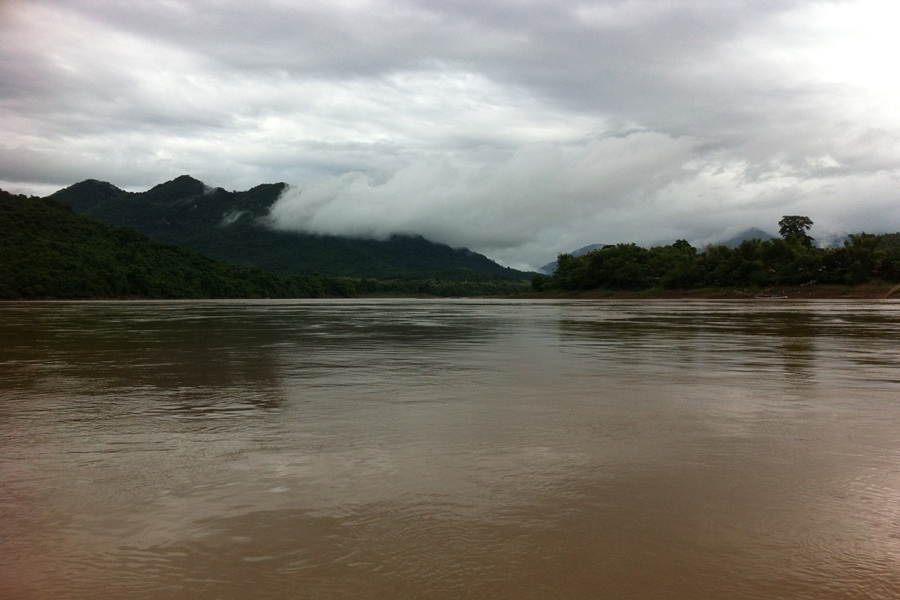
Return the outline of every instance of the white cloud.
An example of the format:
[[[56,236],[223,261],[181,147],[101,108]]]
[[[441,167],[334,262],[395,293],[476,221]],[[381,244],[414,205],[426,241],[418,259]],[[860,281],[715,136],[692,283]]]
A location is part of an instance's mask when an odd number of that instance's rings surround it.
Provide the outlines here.
[[[112,0],[14,0],[0,4],[0,177],[6,190],[41,193],[88,178],[104,179],[127,189],[145,189],[185,172],[226,189],[245,189],[262,182],[286,181],[292,186],[272,215],[280,227],[380,237],[395,232],[420,233],[435,240],[471,247],[509,264],[539,266],[560,252],[593,242],[705,240],[750,226],[773,229],[782,214],[809,214],[822,231],[899,230],[900,216],[894,208],[900,161],[900,81],[892,65],[900,48],[893,27],[899,10],[885,2],[814,0],[788,3],[637,0],[607,2],[370,0],[289,3],[192,0],[128,4]]]
[[[507,155],[467,153],[464,160],[447,158],[412,162],[379,181],[360,172],[329,178],[302,189],[290,188],[274,207],[271,216],[277,227],[319,233],[385,237],[393,233],[420,233],[433,240],[459,246],[499,249],[518,247],[536,238],[545,228],[562,228],[570,223],[625,206],[646,206],[660,189],[686,175],[681,167],[690,155],[691,140],[674,139],[652,133],[638,132],[628,135],[552,144],[545,143],[522,145]]]

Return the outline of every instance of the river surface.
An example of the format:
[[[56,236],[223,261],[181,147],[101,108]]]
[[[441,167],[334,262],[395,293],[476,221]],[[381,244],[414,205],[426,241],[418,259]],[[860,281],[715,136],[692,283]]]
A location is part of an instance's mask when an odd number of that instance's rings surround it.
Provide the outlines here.
[[[900,304],[893,302],[812,302],[381,300],[373,301],[289,301],[0,303],[0,599],[406,598],[817,599],[900,598]]]

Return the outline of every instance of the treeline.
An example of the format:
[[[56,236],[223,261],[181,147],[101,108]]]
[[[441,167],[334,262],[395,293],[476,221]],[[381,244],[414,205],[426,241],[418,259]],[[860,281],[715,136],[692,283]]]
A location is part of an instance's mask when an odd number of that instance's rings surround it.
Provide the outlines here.
[[[79,215],[55,200],[16,195],[0,190],[0,299],[159,298],[293,298],[346,297],[370,294],[385,295],[432,295],[439,296],[508,294],[521,291],[527,283],[504,280],[443,281],[438,279],[385,281],[345,277],[331,277],[318,274],[280,275],[265,270],[242,268],[219,262],[179,248],[159,243],[131,229],[111,226]]]
[[[856,285],[874,280],[900,281],[900,248],[891,243],[882,248],[882,241],[893,242],[897,234],[882,236],[864,233],[851,235],[841,248],[819,248],[812,246],[812,239],[802,233],[782,231],[783,238],[746,240],[736,248],[711,244],[701,252],[682,239],[671,245],[647,249],[631,244],[610,245],[578,257],[562,253],[558,258],[558,268],[552,276],[536,276],[531,284],[538,291],[570,291],[603,288],[622,290],[736,287],[765,288],[781,285],[826,284]]]

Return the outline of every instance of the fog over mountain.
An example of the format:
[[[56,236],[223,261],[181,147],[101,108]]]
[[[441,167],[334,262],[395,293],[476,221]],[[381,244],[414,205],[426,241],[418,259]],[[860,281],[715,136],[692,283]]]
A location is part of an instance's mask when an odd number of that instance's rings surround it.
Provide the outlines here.
[[[897,206],[900,169],[900,83],[894,63],[900,49],[896,28],[900,7],[881,1],[800,0],[796,2],[679,0],[583,1],[569,0],[481,1],[371,0],[363,2],[194,0],[130,3],[109,0],[5,0],[0,11],[0,189],[43,195],[91,177],[137,192],[186,172],[217,188],[246,189],[265,181],[291,184],[272,211],[272,224],[283,229],[384,238],[393,233],[416,233],[434,241],[470,248],[516,268],[537,268],[560,253],[599,241],[647,244],[682,238],[696,244],[725,239],[752,226],[774,232],[782,214],[810,215],[818,240],[843,232],[900,230]]]

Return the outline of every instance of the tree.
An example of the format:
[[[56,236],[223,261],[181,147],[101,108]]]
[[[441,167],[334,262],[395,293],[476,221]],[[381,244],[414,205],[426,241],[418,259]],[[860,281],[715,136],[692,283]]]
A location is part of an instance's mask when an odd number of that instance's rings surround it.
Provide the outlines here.
[[[539,292],[544,291],[545,287],[550,279],[550,277],[546,275],[542,274],[537,274],[532,277],[531,284],[533,290]]]
[[[568,253],[563,253],[558,255],[557,260],[557,269],[554,271],[553,278],[558,285],[563,289],[578,289],[584,277],[584,257],[576,257]]]
[[[795,241],[808,248],[810,248],[814,239],[807,234],[813,223],[809,217],[796,215],[789,215],[782,218],[779,222],[779,232],[783,239],[787,241]]]
[[[871,279],[872,274],[878,264],[881,253],[876,250],[882,240],[879,236],[863,232],[858,234],[851,234],[848,241],[845,241],[844,246],[846,250],[847,269],[845,279],[847,283],[852,285],[865,282]]]

